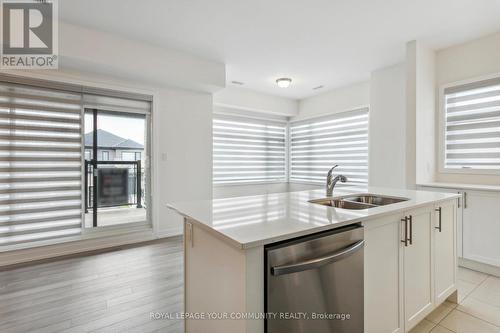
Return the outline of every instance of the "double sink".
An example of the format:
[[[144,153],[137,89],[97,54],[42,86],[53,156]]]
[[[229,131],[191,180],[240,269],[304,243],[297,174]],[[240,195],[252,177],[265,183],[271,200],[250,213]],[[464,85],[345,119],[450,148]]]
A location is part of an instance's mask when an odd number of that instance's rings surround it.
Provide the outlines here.
[[[385,196],[370,194],[362,194],[360,195],[349,195],[336,198],[326,198],[310,200],[310,203],[318,204],[338,208],[350,210],[359,210],[372,208],[382,206],[393,204],[410,200],[406,198],[397,197]]]

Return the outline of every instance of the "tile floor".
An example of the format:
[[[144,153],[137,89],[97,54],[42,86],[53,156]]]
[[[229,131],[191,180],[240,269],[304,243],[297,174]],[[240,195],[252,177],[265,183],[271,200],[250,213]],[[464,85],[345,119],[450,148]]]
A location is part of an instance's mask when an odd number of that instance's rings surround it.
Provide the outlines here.
[[[439,307],[413,329],[410,333],[448,333],[452,332],[461,333],[500,333],[500,278],[478,272],[460,267],[458,271],[458,289],[459,305],[446,302]]]

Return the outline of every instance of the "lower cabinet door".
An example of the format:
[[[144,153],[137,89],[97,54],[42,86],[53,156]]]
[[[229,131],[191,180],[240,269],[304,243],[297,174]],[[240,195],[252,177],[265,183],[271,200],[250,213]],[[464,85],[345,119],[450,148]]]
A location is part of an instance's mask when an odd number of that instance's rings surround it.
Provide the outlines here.
[[[457,272],[456,253],[457,249],[456,242],[456,201],[449,201],[436,206],[435,213],[434,226],[435,280],[435,289],[436,303],[438,304],[444,301],[456,289],[456,276]]]
[[[400,240],[400,224],[401,216],[397,215],[370,221],[365,226],[365,264],[364,268],[365,310],[365,333],[404,333],[404,319],[402,315],[403,286],[402,244]]]
[[[500,232],[500,194],[489,192],[465,191],[463,199],[463,258],[494,266],[500,267],[500,242],[498,239]]]
[[[405,214],[407,220],[402,222],[402,239],[406,238],[408,242],[404,245],[404,287],[405,331],[407,332],[413,328],[419,322],[432,311],[434,286],[433,276],[432,243],[434,226],[433,222],[434,210],[434,206],[430,206],[410,211]]]

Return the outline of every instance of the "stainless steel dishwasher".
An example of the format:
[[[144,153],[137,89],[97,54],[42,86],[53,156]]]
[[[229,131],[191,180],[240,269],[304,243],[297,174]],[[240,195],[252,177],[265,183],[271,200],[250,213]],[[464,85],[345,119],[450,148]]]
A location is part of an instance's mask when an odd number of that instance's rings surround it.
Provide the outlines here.
[[[363,226],[355,225],[300,238],[265,248],[266,273],[265,286],[266,291],[265,306],[267,315],[266,324],[266,333],[363,333],[364,327],[364,273],[363,266],[364,253]]]

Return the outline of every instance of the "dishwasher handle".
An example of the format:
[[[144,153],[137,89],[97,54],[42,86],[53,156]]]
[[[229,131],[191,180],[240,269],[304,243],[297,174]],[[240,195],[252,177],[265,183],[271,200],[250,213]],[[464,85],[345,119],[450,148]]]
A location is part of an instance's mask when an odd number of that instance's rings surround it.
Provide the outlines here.
[[[283,265],[279,266],[271,267],[271,275],[277,276],[309,270],[318,268],[327,264],[334,262],[339,261],[353,254],[362,248],[364,244],[365,240],[361,240],[336,252],[320,257],[312,259],[289,265]]]

